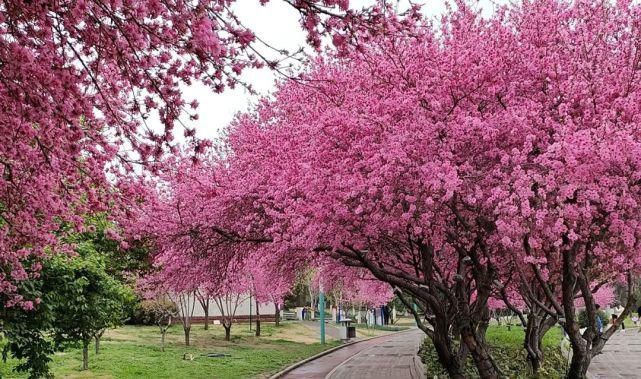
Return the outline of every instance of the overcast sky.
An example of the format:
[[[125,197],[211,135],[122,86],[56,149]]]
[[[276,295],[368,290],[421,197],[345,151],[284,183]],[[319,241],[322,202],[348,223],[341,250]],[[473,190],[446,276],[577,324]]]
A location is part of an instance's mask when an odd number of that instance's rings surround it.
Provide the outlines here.
[[[281,1],[271,0],[262,9],[258,4],[258,0],[239,0],[234,5],[234,9],[243,24],[273,46],[294,51],[301,46],[305,45],[305,34],[298,22],[298,13],[290,6]],[[257,99],[257,95],[251,95],[244,89],[240,88],[225,91],[221,94],[215,94],[209,89],[201,85],[194,85],[185,89],[186,99],[197,99],[200,105],[198,109],[199,120],[186,122],[189,126],[195,126],[199,137],[214,138],[218,136],[220,132],[233,118],[236,113],[244,111]],[[269,69],[246,70],[242,78],[251,83],[260,94],[268,94],[274,87],[274,82],[277,78],[277,74]],[[437,17],[445,11],[445,0],[421,0],[424,14],[429,17]],[[373,0],[351,0],[349,5],[353,8],[358,9],[373,3]],[[490,12],[493,8],[491,0],[482,0],[478,2],[485,12]],[[177,139],[182,140],[182,133],[177,133]]]

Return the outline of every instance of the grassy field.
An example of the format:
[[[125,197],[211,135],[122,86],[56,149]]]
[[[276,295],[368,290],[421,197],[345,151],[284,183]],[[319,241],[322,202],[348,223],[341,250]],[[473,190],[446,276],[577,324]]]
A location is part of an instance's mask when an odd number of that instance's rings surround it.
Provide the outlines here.
[[[506,326],[491,325],[488,329],[486,336],[487,341],[492,349],[492,355],[503,374],[510,378],[531,378],[527,364],[525,351],[523,347],[524,331],[521,326],[512,326],[509,331]],[[557,326],[548,331],[543,340],[544,353],[546,358],[539,374],[539,378],[560,378],[564,376],[566,367],[566,359],[561,352],[560,345],[562,338],[562,330]],[[430,379],[435,376],[442,377],[447,377],[437,360],[436,353],[430,342],[427,338],[422,350],[422,356],[426,365],[427,375]],[[471,378],[479,377],[469,357],[465,373]]]
[[[140,326],[128,326],[108,331],[103,338],[99,356],[90,350],[89,371],[80,371],[82,354],[80,349],[72,349],[56,354],[51,365],[56,378],[255,378],[266,377],[290,364],[337,345],[338,341],[331,341],[324,346],[319,344],[317,333],[296,323],[286,323],[277,328],[273,325],[263,324],[261,338],[254,337],[247,324],[235,325],[232,331],[232,342],[224,342],[224,329],[220,326],[211,326],[210,331],[204,331],[202,325],[193,325],[191,336],[191,347],[184,346],[182,326],[178,325],[172,328],[167,336],[167,345],[164,353],[160,349],[160,335],[156,327]],[[26,378],[26,375],[18,375],[11,370],[18,362],[10,360],[5,364],[0,361],[0,378]],[[223,353],[223,357],[206,357],[207,353]],[[193,354],[194,360],[183,360],[184,353]]]

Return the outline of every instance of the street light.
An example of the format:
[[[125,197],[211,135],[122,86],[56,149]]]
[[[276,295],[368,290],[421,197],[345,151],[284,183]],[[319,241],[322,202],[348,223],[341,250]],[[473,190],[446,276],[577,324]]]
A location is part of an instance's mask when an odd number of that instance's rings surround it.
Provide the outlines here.
[[[319,300],[320,322],[320,342],[321,344],[325,344],[325,312],[324,295],[322,285],[320,287],[319,296]]]

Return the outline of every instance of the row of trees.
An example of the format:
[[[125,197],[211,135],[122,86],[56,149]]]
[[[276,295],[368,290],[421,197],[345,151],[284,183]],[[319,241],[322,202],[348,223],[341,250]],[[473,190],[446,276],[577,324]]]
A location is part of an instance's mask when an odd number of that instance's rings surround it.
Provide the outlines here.
[[[297,81],[283,82],[272,98],[263,100],[254,112],[240,116],[229,129],[222,149],[191,168],[181,158],[167,161],[165,169],[178,175],[160,178],[159,203],[173,205],[172,217],[182,218],[156,235],[191,249],[191,255],[207,257],[206,264],[249,261],[258,254],[291,263],[329,257],[345,266],[365,269],[375,278],[391,285],[406,305],[416,302],[415,319],[434,345],[441,363],[452,378],[463,378],[465,362],[470,356],[483,379],[502,376],[484,337],[490,320],[489,298],[497,297],[513,309],[518,298],[527,310],[525,349],[535,371],[543,358],[539,350],[543,334],[556,323],[565,329],[573,351],[568,377],[584,377],[591,361],[619,326],[617,322],[601,335],[597,329],[595,293],[605,285],[623,283],[627,294],[622,320],[634,305],[632,277],[638,273],[641,226],[641,137],[638,126],[641,111],[639,5],[627,3],[540,0],[506,6],[487,19],[465,2],[457,2],[436,28],[422,20],[415,8],[399,23],[383,23],[384,34],[360,34],[368,42],[355,49],[317,59]],[[576,299],[581,299],[588,316],[589,326],[582,332],[577,321]],[[184,260],[182,252],[170,255]]]
[[[255,308],[259,313],[261,304],[272,303],[276,305],[274,312],[276,318],[286,295],[290,293],[300,276],[311,269],[314,274],[310,287],[316,291],[323,286],[327,292],[332,290],[345,299],[378,305],[386,303],[392,295],[387,286],[369,286],[373,278],[361,270],[354,270],[327,259],[308,260],[305,255],[285,256],[277,253],[272,245],[241,241],[236,239],[224,241],[209,238],[208,228],[218,228],[217,212],[211,208],[210,197],[214,194],[224,190],[216,179],[216,168],[210,165],[213,161],[208,160],[201,165],[194,166],[191,158],[177,155],[168,159],[158,174],[158,181],[151,186],[157,189],[156,193],[151,192],[143,206],[139,207],[137,216],[127,221],[127,232],[132,238],[147,241],[152,252],[155,271],[144,278],[143,289],[150,298],[170,297],[178,306],[185,333],[185,343],[189,345],[189,335],[194,308],[198,302],[205,309],[210,301],[215,304],[221,316],[227,340],[231,337],[231,328],[239,302],[244,301],[249,295],[255,302]],[[239,215],[248,210],[239,205],[236,209],[229,210]],[[260,327],[257,323],[256,335],[260,335]],[[257,222],[263,222],[258,217],[250,216]]]
[[[82,349],[82,369],[89,369],[89,345],[94,340],[96,354],[100,353],[100,340],[105,330],[122,324],[135,305],[137,299],[132,287],[125,282],[121,265],[136,253],[136,249],[131,249],[130,256],[121,258],[118,242],[108,237],[111,225],[102,218],[88,220],[85,232],[72,235],[67,242],[75,246],[74,255],[53,255],[43,262],[41,267],[37,268],[38,276],[18,283],[17,294],[23,302],[23,307],[5,307],[0,310],[0,332],[7,341],[4,345],[3,360],[12,357],[22,361],[15,369],[29,372],[29,378],[52,377],[49,367],[50,357],[55,351],[80,345]],[[134,270],[136,265],[128,265],[129,269]]]

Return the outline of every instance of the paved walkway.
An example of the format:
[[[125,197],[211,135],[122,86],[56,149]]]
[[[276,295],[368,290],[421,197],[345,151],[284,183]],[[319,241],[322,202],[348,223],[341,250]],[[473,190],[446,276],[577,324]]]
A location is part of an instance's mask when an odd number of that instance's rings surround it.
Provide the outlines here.
[[[619,331],[614,334],[606,344],[602,353],[593,358],[588,373],[588,378],[594,379],[641,378],[641,335],[638,328],[629,328],[624,331]]]
[[[397,379],[425,379],[424,367],[416,354],[425,336],[422,331],[415,329],[408,331],[380,337],[356,343],[335,351],[301,366],[283,376],[288,379],[300,378],[313,379],[340,379],[357,378],[380,379],[392,378]]]

